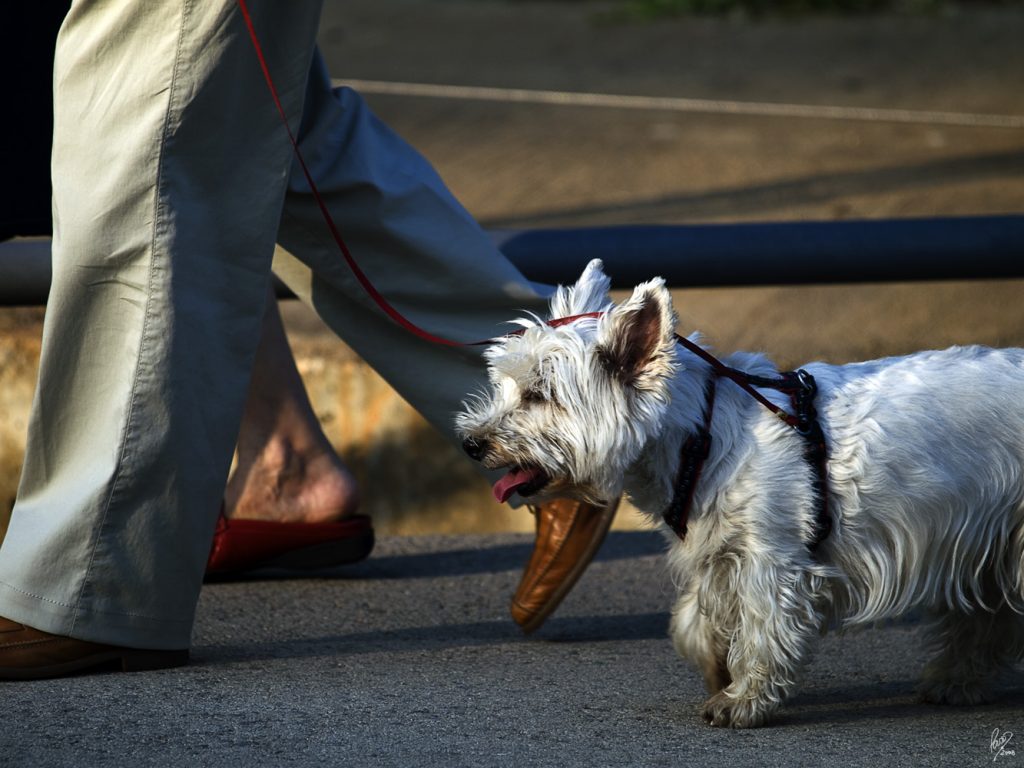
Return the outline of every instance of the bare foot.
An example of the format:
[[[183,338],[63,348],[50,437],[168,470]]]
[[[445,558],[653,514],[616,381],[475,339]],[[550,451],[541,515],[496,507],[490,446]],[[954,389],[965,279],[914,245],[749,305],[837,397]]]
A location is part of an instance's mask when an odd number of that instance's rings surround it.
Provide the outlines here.
[[[268,290],[262,328],[237,446],[238,463],[225,491],[225,515],[230,518],[299,523],[331,522],[354,514],[359,502],[355,479],[336,453],[322,430],[310,403],[290,348],[273,293]]]
[[[240,462],[225,491],[225,513],[228,518],[248,519],[303,523],[332,522],[354,514],[359,504],[358,491],[354,477],[332,449],[315,449],[301,451],[284,441],[270,441],[258,455]]]

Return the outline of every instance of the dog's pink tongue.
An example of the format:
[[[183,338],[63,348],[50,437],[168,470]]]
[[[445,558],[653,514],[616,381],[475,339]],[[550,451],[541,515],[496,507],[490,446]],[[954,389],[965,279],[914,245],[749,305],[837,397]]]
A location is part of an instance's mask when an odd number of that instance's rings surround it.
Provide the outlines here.
[[[540,470],[536,469],[514,469],[507,474],[495,483],[493,487],[493,493],[496,499],[502,503],[506,502],[516,491],[519,488],[529,484],[537,478],[540,474]]]

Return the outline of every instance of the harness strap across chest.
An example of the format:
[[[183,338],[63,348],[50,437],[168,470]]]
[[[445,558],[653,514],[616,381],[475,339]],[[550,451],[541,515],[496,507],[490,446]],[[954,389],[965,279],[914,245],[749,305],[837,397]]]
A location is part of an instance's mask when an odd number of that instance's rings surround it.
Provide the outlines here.
[[[783,373],[777,378],[760,377],[727,367],[707,351],[685,338],[677,336],[677,342],[712,365],[712,374],[705,386],[704,421],[683,441],[672,499],[663,514],[665,522],[681,540],[685,538],[689,514],[703,467],[710,453],[712,420],[718,379],[726,378],[738,385],[800,435],[804,442],[804,456],[814,472],[813,488],[817,505],[814,536],[806,544],[813,553],[831,532],[832,522],[828,506],[827,465],[827,448],[814,404],[817,388],[814,378],[804,370]],[[757,389],[771,389],[789,396],[793,411],[789,414],[763,396]]]

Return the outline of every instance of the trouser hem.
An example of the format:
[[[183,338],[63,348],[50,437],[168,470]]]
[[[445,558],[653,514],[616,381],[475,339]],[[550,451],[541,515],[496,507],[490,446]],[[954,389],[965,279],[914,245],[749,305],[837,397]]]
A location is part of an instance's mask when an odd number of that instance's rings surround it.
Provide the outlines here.
[[[176,620],[93,610],[62,603],[23,591],[12,585],[0,582],[0,616],[22,623],[35,629],[61,636],[124,647],[160,650],[179,650],[190,647],[193,622],[192,618]]]

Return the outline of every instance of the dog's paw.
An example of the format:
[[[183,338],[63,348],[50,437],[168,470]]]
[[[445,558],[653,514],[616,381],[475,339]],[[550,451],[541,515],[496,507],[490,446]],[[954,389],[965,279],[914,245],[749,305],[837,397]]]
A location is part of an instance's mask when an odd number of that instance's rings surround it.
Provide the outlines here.
[[[739,699],[731,697],[723,691],[719,691],[705,702],[702,709],[702,714],[704,721],[715,727],[750,728],[764,725],[769,719],[774,707],[766,707],[755,699]]]
[[[947,680],[930,680],[926,679],[920,685],[918,691],[920,699],[926,703],[933,704],[959,706],[969,706],[992,702],[995,697],[992,690],[987,686],[974,681],[968,682],[955,682]]]

